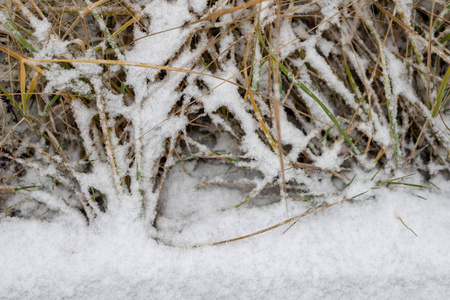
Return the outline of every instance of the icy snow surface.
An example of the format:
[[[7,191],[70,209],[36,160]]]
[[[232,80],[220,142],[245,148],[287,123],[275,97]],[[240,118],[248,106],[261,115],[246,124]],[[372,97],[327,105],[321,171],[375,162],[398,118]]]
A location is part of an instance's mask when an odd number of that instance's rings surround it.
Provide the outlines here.
[[[243,240],[218,246],[182,247],[210,243],[251,233],[280,222],[286,218],[284,203],[257,205],[258,199],[237,209],[231,208],[245,196],[243,189],[214,185],[199,188],[194,186],[227,172],[228,166],[186,162],[189,177],[180,165],[175,166],[169,174],[160,209],[163,215],[158,220],[158,233],[149,233],[139,224],[123,224],[106,219],[90,226],[62,219],[50,223],[37,220],[0,219],[0,256],[2,260],[0,271],[0,299],[121,299],[126,298],[157,299],[447,299],[450,295],[450,217],[449,185],[447,181],[438,178],[433,181],[442,191],[418,189],[415,193],[428,200],[415,197],[402,188],[372,190],[358,198],[305,217],[283,234],[289,225]],[[292,201],[290,215],[301,214],[309,205],[301,201]],[[354,184],[351,193],[365,192],[368,186]],[[416,233],[417,237],[401,223],[398,217]]]

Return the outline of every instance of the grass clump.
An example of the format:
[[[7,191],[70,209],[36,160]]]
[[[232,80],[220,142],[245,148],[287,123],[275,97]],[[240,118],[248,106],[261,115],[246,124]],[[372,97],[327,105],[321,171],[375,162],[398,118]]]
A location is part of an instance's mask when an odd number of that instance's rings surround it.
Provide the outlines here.
[[[418,170],[430,177],[449,170],[448,85],[449,80],[448,7],[443,1],[434,1],[433,5],[405,4],[399,1],[201,1],[154,1],[149,4],[125,1],[15,1],[0,4],[1,112],[1,207],[4,216],[38,217],[45,208],[45,218],[66,214],[92,222],[105,214],[117,214],[155,226],[157,210],[166,176],[172,167],[187,160],[214,161],[252,170],[260,175],[244,181],[252,188],[246,197],[229,206],[243,205],[269,189],[288,203],[294,194],[339,194],[358,172],[380,171],[393,177],[409,169]],[[221,153],[197,135],[228,139],[231,148]],[[166,15],[167,10],[173,11],[177,18]],[[391,184],[413,186],[383,179]]]

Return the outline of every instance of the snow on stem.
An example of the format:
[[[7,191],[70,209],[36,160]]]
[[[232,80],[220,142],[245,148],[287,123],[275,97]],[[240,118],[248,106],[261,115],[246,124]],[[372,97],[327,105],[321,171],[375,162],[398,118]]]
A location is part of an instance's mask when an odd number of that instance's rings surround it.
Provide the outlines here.
[[[403,163],[402,160],[402,156],[400,146],[400,142],[398,133],[397,116],[397,99],[393,98],[391,85],[389,77],[386,58],[385,53],[385,49],[380,37],[378,33],[373,26],[366,21],[365,24],[369,30],[369,31],[376,40],[380,51],[380,55],[384,88],[385,96],[387,104],[388,116],[389,117],[391,133],[395,155],[397,169],[400,169]]]

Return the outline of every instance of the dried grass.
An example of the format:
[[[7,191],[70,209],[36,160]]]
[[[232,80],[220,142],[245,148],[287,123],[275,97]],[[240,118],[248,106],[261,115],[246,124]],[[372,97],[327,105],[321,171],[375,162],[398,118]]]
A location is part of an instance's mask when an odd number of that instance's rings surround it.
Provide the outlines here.
[[[47,191],[51,188],[74,201],[65,200],[65,205],[79,209],[89,221],[105,210],[108,196],[103,191],[90,192],[80,178],[92,169],[91,152],[83,142],[83,129],[91,137],[101,159],[107,160],[114,175],[115,194],[130,196],[133,183],[139,184],[141,204],[148,222],[155,223],[154,215],[166,177],[174,161],[182,162],[189,159],[219,160],[232,164],[251,161],[240,142],[246,133],[237,114],[224,106],[213,114],[222,120],[222,125],[213,124],[213,115],[205,113],[201,100],[219,88],[206,86],[201,78],[209,77],[234,86],[241,92],[242,102],[251,101],[247,109],[259,126],[257,130],[268,149],[279,156],[282,179],[265,177],[238,205],[244,204],[259,194],[265,187],[278,182],[281,197],[288,201],[288,194],[307,189],[302,184],[285,178],[285,172],[290,169],[319,171],[322,176],[348,182],[347,169],[356,167],[366,171],[382,168],[388,173],[410,168],[420,169],[430,177],[437,173],[428,167],[429,162],[440,166],[440,172],[449,173],[449,132],[447,124],[449,89],[448,10],[443,1],[433,1],[431,7],[401,5],[400,1],[344,1],[333,14],[325,15],[319,2],[297,1],[208,1],[209,7],[178,28],[193,28],[189,37],[164,65],[125,61],[123,55],[142,39],[165,34],[173,28],[135,39],[133,28],[147,29],[150,22],[139,9],[143,7],[128,1],[27,1],[14,0],[1,5],[0,56],[2,60],[0,82],[1,87],[0,192],[0,207],[4,215],[29,217],[34,214],[10,202],[23,203],[24,199],[33,200],[33,190],[38,189]],[[101,66],[103,72],[99,76],[105,89],[122,97],[127,105],[135,104],[135,91],[127,82],[127,68],[131,67],[158,70],[158,75],[148,84],[168,89],[172,71],[186,75],[173,92],[180,94],[180,102],[175,105],[166,119],[151,128],[142,129],[138,136],[132,135],[133,121],[124,116],[114,119],[104,110],[106,98],[93,88],[87,94],[69,84],[63,89],[46,90],[48,74],[56,68],[70,70],[81,64]],[[166,139],[167,146],[151,170],[141,170],[142,138],[175,116],[186,116],[189,120],[188,126],[177,135]],[[40,59],[35,55],[47,42],[33,33],[33,24],[39,21],[51,24],[50,35],[66,42],[69,55]],[[201,130],[204,134],[221,135],[226,131],[234,138],[229,142],[240,151],[238,156],[201,151],[205,146],[189,136]],[[300,132],[305,133],[306,145],[294,159],[289,153],[290,142],[283,137],[282,114]],[[315,161],[343,139],[348,142],[341,147],[340,154],[345,158],[338,169],[330,170],[315,165]],[[404,62],[403,80],[412,93],[394,94],[400,78],[392,78],[390,67],[393,57]],[[87,128],[78,128],[73,101],[98,112]],[[173,67],[172,63],[185,51],[194,50],[205,37],[209,42],[197,53],[188,68]],[[182,100],[189,78],[194,78],[201,95],[187,102]],[[34,172],[42,183],[34,188],[24,188],[24,180]],[[230,62],[240,71],[225,79],[220,71]],[[284,31],[294,27],[299,32],[293,40],[283,40]],[[124,169],[116,164],[123,156],[129,160],[129,169]],[[306,47],[307,39],[319,39],[315,47]],[[391,136],[388,142],[377,134],[387,130]],[[89,78],[78,78],[79,82],[93,86]],[[231,40],[225,49],[220,46],[226,38]],[[328,119],[318,114],[318,108],[326,112]],[[148,196],[153,193],[157,195],[152,201]],[[284,223],[295,221],[300,217],[294,217]],[[86,59],[88,51],[94,58]],[[111,71],[114,65],[122,68]]]

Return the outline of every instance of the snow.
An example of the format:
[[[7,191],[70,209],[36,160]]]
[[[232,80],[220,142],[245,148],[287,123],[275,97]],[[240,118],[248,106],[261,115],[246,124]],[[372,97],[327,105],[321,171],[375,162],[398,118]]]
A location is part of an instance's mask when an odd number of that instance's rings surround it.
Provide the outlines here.
[[[193,8],[196,13],[198,13],[205,9],[207,4],[207,1],[205,0],[190,0],[189,3],[192,8]]]
[[[328,149],[326,149],[324,153],[320,156],[316,158],[315,159],[315,163],[314,165],[320,168],[331,170],[339,170],[339,166],[341,165],[343,161],[343,157],[339,154],[342,148],[343,141],[334,144]]]
[[[449,295],[450,244],[448,237],[450,228],[448,192],[450,187],[444,178],[433,181],[443,190],[437,193],[431,190],[418,190],[428,201],[415,197],[401,188],[372,190],[370,194],[303,218],[286,232],[287,225],[244,240],[217,246],[187,247],[205,242],[209,243],[250,233],[284,220],[284,205],[277,203],[266,206],[254,206],[236,209],[232,208],[241,192],[237,190],[228,192],[221,186],[209,186],[208,191],[193,188],[195,184],[209,176],[225,171],[223,165],[210,166],[192,164],[188,167],[192,176],[185,175],[180,165],[174,167],[167,184],[163,201],[170,205],[170,213],[161,222],[157,242],[149,236],[154,234],[138,224],[123,225],[99,221],[90,227],[79,221],[62,218],[51,223],[38,220],[0,219],[0,255],[3,259],[0,271],[0,299],[26,299],[49,298],[80,299],[92,298],[101,299],[138,298],[167,299],[230,299],[310,299],[314,298],[335,299],[390,299],[394,298],[427,299],[446,299]],[[306,210],[305,203],[292,201],[292,213]],[[398,217],[418,235],[416,236],[402,224]],[[183,218],[185,213],[194,214],[196,218]]]

